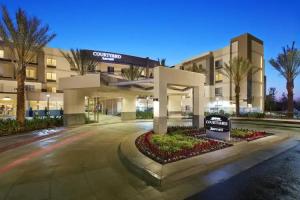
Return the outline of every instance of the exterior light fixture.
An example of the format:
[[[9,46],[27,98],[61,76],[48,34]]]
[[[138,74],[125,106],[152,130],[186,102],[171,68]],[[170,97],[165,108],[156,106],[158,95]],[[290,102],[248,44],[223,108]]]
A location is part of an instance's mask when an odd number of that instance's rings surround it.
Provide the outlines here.
[[[1,99],[5,101],[10,101],[12,99],[9,97],[5,97]]]
[[[153,98],[153,101],[157,101],[158,102],[159,101],[158,98]]]

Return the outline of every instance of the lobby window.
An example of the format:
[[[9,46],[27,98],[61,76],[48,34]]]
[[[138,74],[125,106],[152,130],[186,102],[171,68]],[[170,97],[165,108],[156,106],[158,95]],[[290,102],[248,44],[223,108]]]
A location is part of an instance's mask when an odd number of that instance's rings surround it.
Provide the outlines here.
[[[47,66],[56,66],[56,59],[51,58],[47,58],[47,62],[46,60],[47,64]]]
[[[48,81],[56,81],[56,73],[48,72],[47,71],[46,78]]]
[[[36,79],[37,78],[36,75],[36,70],[32,69],[26,69],[26,78],[29,79]]]
[[[222,87],[218,87],[220,88],[215,88],[215,96],[223,96],[222,89]]]
[[[218,82],[222,82],[223,80],[223,74],[221,72],[217,71],[215,77],[215,81]]]
[[[4,58],[4,50],[0,50],[0,58]]]
[[[110,73],[112,73],[113,75],[114,71],[114,67],[110,66],[107,67],[107,72]]]
[[[222,60],[216,60],[215,63],[215,67],[216,69],[221,68],[222,68],[223,63]]]

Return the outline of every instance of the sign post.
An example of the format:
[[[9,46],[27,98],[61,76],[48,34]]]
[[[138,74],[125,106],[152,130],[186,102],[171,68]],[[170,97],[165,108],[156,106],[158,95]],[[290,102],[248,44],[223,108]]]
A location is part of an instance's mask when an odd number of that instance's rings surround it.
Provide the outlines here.
[[[210,137],[222,140],[229,141],[230,139],[230,121],[227,116],[219,115],[212,114],[214,115],[209,115],[205,117],[204,122],[206,133],[208,137]]]

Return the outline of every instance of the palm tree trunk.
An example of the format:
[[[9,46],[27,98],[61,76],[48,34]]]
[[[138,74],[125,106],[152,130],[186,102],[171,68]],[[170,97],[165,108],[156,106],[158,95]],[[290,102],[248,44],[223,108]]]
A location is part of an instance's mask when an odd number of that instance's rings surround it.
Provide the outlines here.
[[[288,118],[293,118],[294,107],[293,103],[294,105],[293,98],[293,91],[294,85],[293,81],[288,81],[286,87],[288,93],[287,97],[288,95],[288,100],[287,111],[288,113],[287,114]]]
[[[240,98],[240,87],[241,86],[237,85],[235,87],[235,99],[236,109],[235,107],[236,113],[236,117],[239,117],[240,115],[240,103],[239,98],[240,100],[239,96]]]
[[[16,81],[17,79],[17,111],[16,118],[18,122],[21,127],[24,127],[25,123],[25,84],[26,72],[25,67],[21,67],[23,68],[21,70],[17,72]]]

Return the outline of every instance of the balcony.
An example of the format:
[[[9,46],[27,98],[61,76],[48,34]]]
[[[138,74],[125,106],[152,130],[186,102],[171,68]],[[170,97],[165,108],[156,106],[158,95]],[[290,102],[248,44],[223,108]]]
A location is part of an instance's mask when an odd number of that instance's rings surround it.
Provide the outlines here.
[[[56,65],[53,65],[47,64],[47,67],[50,68],[56,68]]]
[[[56,82],[56,80],[52,79],[46,79],[48,83],[49,82]]]

